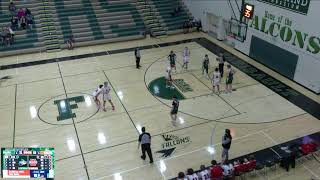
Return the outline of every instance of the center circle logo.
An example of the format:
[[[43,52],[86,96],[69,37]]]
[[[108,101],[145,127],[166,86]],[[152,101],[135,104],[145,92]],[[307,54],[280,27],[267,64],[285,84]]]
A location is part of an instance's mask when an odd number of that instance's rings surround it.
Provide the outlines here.
[[[69,125],[75,123],[80,123],[91,118],[99,111],[91,95],[83,93],[70,93],[66,95],[65,94],[56,96],[47,100],[39,107],[38,112],[38,116],[40,120],[48,124],[55,125]]]

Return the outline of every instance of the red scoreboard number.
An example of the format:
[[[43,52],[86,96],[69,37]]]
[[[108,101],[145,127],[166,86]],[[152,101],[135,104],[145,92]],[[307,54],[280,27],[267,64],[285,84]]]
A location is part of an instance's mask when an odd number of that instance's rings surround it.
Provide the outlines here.
[[[243,12],[243,16],[249,19],[252,19],[254,11],[254,5],[250,5],[252,4],[245,3],[244,5]]]

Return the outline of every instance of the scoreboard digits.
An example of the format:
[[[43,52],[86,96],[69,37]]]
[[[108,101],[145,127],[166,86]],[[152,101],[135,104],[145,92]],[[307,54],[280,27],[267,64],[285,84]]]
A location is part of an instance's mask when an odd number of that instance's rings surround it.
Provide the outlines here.
[[[3,178],[54,178],[54,148],[1,148],[1,172]]]

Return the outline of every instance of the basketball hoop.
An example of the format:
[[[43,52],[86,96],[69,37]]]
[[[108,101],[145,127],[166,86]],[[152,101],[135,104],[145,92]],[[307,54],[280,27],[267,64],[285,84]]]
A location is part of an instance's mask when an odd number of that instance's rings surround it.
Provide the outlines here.
[[[241,42],[244,42],[246,38],[248,24],[244,22],[240,22],[239,20],[233,18],[229,21],[228,36]]]

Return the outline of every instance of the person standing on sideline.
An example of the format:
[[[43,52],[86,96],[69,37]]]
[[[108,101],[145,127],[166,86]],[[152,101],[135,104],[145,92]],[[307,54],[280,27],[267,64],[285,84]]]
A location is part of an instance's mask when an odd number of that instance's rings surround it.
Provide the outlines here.
[[[218,68],[219,66],[219,70],[221,77],[222,78],[224,74],[224,65],[225,59],[223,53],[220,53],[218,58],[217,56],[217,60],[219,65]]]
[[[109,85],[108,86],[108,82],[104,82],[104,86],[102,87],[103,99],[103,111],[106,111],[106,109],[105,105],[107,100],[108,100],[112,107],[113,112],[115,109],[115,107],[112,101],[111,100],[110,91],[111,89]]]
[[[139,147],[141,144],[142,156],[141,154],[141,159],[145,160],[146,156],[146,151],[148,155],[150,160],[150,163],[153,163],[153,160],[151,148],[151,137],[150,133],[147,133],[144,126],[141,130],[142,132],[139,137]]]
[[[231,133],[229,129],[226,129],[225,132],[224,136],[222,138],[222,148],[223,146],[222,155],[222,162],[223,162],[227,161],[229,157],[229,153],[228,152],[231,146],[232,138]]]
[[[136,64],[136,68],[138,69],[142,66],[140,66],[140,61],[141,57],[140,50],[139,48],[136,48],[135,51]]]
[[[175,127],[176,123],[177,115],[179,107],[179,102],[176,96],[173,96],[172,108],[170,113],[172,121],[172,123]]]
[[[213,93],[221,94],[220,93],[220,86],[221,76],[219,71],[218,68],[215,68],[215,70],[213,74],[212,81],[213,89]]]
[[[170,66],[172,70],[174,67],[175,71],[176,72],[177,72],[176,67],[176,61],[175,63],[176,59],[176,54],[172,51],[171,51],[168,57],[168,58],[170,62]]]
[[[225,92],[227,93],[231,93],[232,91],[232,87],[233,77],[235,73],[235,71],[231,66],[230,64],[227,65],[226,78],[226,83]]]
[[[188,65],[190,57],[190,49],[189,51],[188,47],[185,47],[184,51],[183,52],[183,61],[182,70],[185,66],[186,71],[188,69]]]
[[[206,76],[209,80],[209,72],[208,74],[209,64],[210,63],[209,60],[208,55],[206,54],[202,64],[202,73],[204,76],[204,71],[206,71]]]

